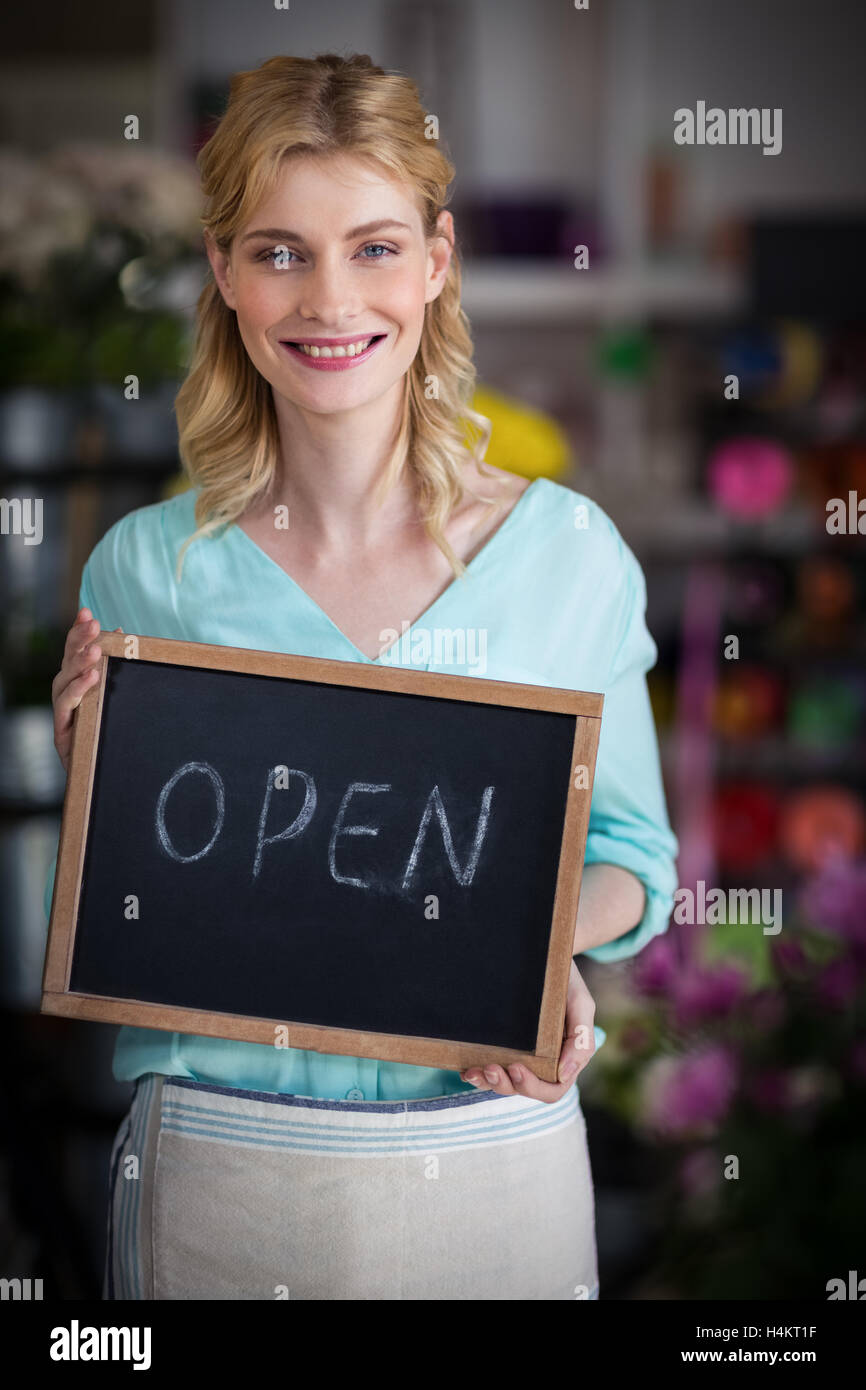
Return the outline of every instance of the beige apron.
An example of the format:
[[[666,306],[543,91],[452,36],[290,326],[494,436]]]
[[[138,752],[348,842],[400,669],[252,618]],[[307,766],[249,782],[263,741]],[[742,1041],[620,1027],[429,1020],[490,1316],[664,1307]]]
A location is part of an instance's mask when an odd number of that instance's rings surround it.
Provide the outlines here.
[[[105,1299],[311,1300],[426,1299],[598,1299],[593,1188],[584,1117],[575,1085],[555,1104],[483,1091],[416,1101],[340,1101],[228,1088],[152,1074],[141,1078],[112,1150]]]

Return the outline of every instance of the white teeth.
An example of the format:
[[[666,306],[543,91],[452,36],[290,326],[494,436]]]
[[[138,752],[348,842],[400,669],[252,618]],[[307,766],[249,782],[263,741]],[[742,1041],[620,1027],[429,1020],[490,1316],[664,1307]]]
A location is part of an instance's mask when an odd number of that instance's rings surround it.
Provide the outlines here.
[[[354,357],[366,350],[372,340],[370,339],[345,346],[339,346],[332,348],[296,344],[304,354],[314,357],[336,358],[349,356]]]

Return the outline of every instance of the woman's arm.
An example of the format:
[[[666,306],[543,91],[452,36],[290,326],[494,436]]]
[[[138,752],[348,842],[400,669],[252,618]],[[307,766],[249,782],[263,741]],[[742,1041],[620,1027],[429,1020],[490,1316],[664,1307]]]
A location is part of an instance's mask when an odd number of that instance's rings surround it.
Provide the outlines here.
[[[646,678],[657,657],[657,647],[646,625],[646,585],[640,564],[607,517],[597,513],[612,546],[606,565],[603,547],[597,569],[608,578],[609,603],[606,618],[612,653],[603,692],[605,696],[572,954],[602,961],[620,960],[637,954],[651,938],[666,930],[674,900],[678,843],[668,821],[656,728]],[[559,1100],[594,1053],[594,1001],[573,961],[569,981],[558,1084],[541,1081],[527,1066],[479,1066],[461,1074],[463,1079],[506,1095],[518,1093],[548,1102]]]
[[[584,866],[572,955],[576,955],[615,939],[635,927],[642,920],[646,905],[646,889],[640,878],[629,870],[613,864],[596,862]]]

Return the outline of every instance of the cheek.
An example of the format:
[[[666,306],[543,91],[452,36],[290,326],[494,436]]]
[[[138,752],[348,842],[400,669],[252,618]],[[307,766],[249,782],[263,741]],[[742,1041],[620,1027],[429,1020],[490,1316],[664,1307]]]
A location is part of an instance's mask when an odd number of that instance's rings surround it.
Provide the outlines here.
[[[267,326],[282,314],[282,297],[278,286],[264,279],[247,279],[241,277],[236,281],[235,294],[239,326],[242,322],[252,327]]]
[[[267,379],[272,368],[271,357],[263,342],[263,337],[275,322],[279,321],[285,312],[285,308],[279,287],[264,279],[252,278],[246,280],[242,277],[235,283],[236,319],[239,333],[250,360]]]
[[[392,277],[390,283],[385,287],[384,300],[395,318],[409,323],[423,320],[425,305],[425,287],[423,278],[414,270],[412,272]]]
[[[401,343],[405,351],[410,350],[413,357],[420,341],[424,323],[425,305],[425,287],[423,278],[415,271],[404,275],[389,277],[388,285],[383,285],[381,292],[370,304],[399,326]]]

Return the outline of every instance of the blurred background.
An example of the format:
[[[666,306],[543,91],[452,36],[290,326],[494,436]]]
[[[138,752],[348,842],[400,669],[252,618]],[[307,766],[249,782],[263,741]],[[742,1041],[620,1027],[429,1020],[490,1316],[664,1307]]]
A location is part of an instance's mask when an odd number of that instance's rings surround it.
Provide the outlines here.
[[[608,1040],[580,1078],[595,1177],[602,1298],[825,1298],[826,1283],[864,1262],[864,1092],[866,1088],[866,563],[866,294],[863,274],[866,9],[856,0],[593,0],[584,10],[562,0],[294,0],[287,9],[219,0],[90,0],[42,13],[30,6],[4,15],[0,63],[0,490],[0,1025],[8,1061],[0,1085],[0,1273],[43,1278],[46,1298],[100,1297],[109,1148],[131,1092],[111,1078],[114,1027],[39,1016],[47,872],[56,849],[65,778],[54,748],[50,692],[88,553],[118,517],[182,488],[172,404],[188,355],[193,308],[205,272],[194,156],[225,104],[229,75],[278,53],[361,52],[413,76],[458,172],[452,198],[479,375],[476,406],[494,421],[489,461],[532,476],[547,475],[597,499],[643,563],[659,660],[649,679],[683,889],[783,893],[782,931],[765,931],[767,912],[722,909],[712,926],[677,922],[633,962],[582,965]],[[674,111],[706,106],[782,108],[782,150],[675,143]],[[28,545],[15,509],[43,499],[43,539]],[[141,400],[123,399],[127,372],[140,375]],[[140,138],[123,138],[133,114]]]

